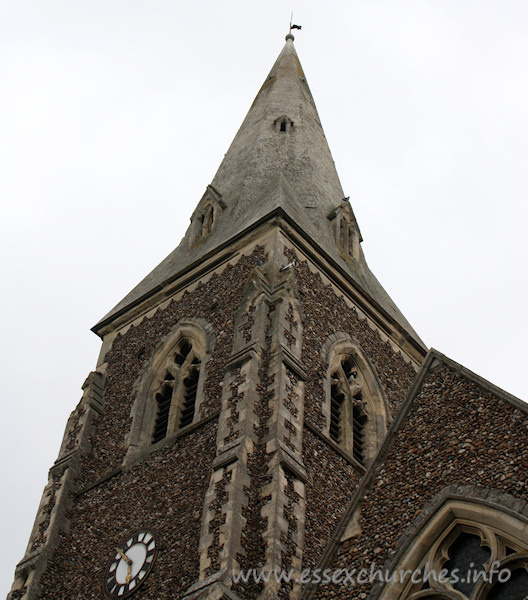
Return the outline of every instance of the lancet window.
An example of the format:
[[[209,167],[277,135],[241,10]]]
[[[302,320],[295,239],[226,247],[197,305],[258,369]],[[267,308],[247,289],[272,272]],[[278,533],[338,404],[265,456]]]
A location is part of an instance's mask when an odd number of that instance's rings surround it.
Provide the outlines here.
[[[363,384],[362,377],[352,356],[345,355],[331,376],[331,414],[329,434],[332,439],[349,451],[356,460],[362,464],[365,460],[365,436],[368,417],[366,402],[363,397]]]

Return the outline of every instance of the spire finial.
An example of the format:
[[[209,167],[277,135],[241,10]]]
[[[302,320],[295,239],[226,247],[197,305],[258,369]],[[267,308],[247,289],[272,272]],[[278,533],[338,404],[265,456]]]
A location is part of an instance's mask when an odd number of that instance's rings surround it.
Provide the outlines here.
[[[294,41],[294,37],[292,33],[292,29],[296,29],[301,30],[302,26],[294,24],[293,23],[293,12],[292,12],[290,20],[289,33],[285,36],[286,41],[290,40]]]

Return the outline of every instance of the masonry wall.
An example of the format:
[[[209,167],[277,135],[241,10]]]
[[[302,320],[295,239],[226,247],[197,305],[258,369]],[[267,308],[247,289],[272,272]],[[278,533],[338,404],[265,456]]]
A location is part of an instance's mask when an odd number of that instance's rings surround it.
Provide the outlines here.
[[[226,362],[232,347],[234,318],[246,279],[255,266],[255,255],[265,257],[258,247],[254,256],[244,256],[234,265],[229,265],[193,290],[117,337],[106,356],[105,409],[91,436],[91,452],[82,461],[81,473],[76,486],[77,491],[92,487],[77,498],[70,513],[71,529],[69,534],[61,533],[61,541],[41,582],[42,598],[101,598],[104,570],[117,542],[127,533],[141,529],[153,529],[158,532],[162,544],[160,557],[146,583],[133,596],[139,600],[150,597],[154,589],[158,598],[174,598],[175,593],[182,592],[196,579],[198,570],[198,546],[204,497],[216,451],[217,420],[213,417],[220,408],[221,384]],[[211,324],[215,332],[215,346],[207,370],[201,414],[203,418],[213,416],[205,425],[174,441],[169,447],[155,451],[143,461],[124,473],[120,469],[126,451],[125,438],[131,425],[130,412],[134,397],[132,390],[135,382],[159,342],[181,318],[203,318]]]
[[[304,450],[305,464],[309,477],[307,488],[306,532],[305,536],[306,550],[303,568],[314,568],[321,557],[336,526],[343,515],[359,483],[362,473],[348,461],[336,453],[334,449],[309,429],[305,429],[303,442]]]
[[[228,265],[220,274],[215,274],[205,283],[201,283],[191,292],[185,292],[181,299],[171,302],[165,309],[160,309],[152,316],[143,320],[139,325],[130,327],[124,335],[118,335],[105,358],[107,364],[105,384],[105,414],[92,441],[93,451],[83,466],[83,480],[80,487],[94,483],[120,466],[126,453],[125,437],[131,426],[130,410],[134,400],[132,390],[135,382],[159,342],[182,318],[202,318],[210,323],[215,333],[215,344],[211,359],[208,363],[204,391],[204,400],[201,406],[201,417],[205,418],[221,408],[221,385],[225,364],[232,350],[234,320],[246,279],[256,265],[255,256],[263,255],[259,248],[255,255],[242,257],[235,265]]]
[[[155,567],[143,586],[135,592],[134,598],[145,600],[154,596],[162,600],[174,599],[190,585],[197,576],[198,566],[198,547],[203,500],[215,451],[216,423],[211,421],[202,428],[179,439],[171,446],[155,453],[131,470],[120,474],[79,496],[71,514],[71,532],[62,535],[62,540],[42,580],[42,600],[56,600],[62,598],[100,599],[108,561],[118,543],[125,541],[125,536],[137,530],[154,530],[159,534],[160,554]]]
[[[372,328],[365,318],[361,319],[356,310],[348,305],[343,297],[338,296],[330,284],[325,284],[320,274],[312,271],[306,261],[299,260],[297,254],[287,250],[288,259],[297,261],[296,274],[304,320],[302,361],[308,375],[305,388],[305,420],[319,431],[324,430],[326,423],[322,410],[322,403],[325,396],[324,382],[328,365],[324,363],[321,350],[328,337],[336,332],[344,332],[355,338],[374,365],[388,400],[392,415],[396,411],[416,375],[416,371],[389,342],[383,341],[378,331]],[[305,428],[303,444],[304,459],[309,477],[307,488],[305,568],[317,565],[337,523],[342,516],[363,474],[353,460],[348,461],[337,453],[327,439]]]
[[[373,561],[381,568],[388,566],[404,540],[416,534],[422,513],[437,495],[446,489],[463,489],[467,483],[478,489],[483,498],[490,497],[495,503],[509,507],[514,497],[517,510],[528,516],[528,415],[505,400],[465,377],[461,372],[444,365],[439,369],[427,374],[385,460],[362,501],[360,524],[362,531],[360,537],[352,537],[340,545],[329,568],[368,569]],[[352,589],[337,585],[319,586],[315,598],[366,598],[371,590],[371,584],[357,585]]]
[[[227,266],[208,280],[117,336],[105,358],[105,408],[90,437],[91,451],[83,458],[76,488],[79,494],[70,512],[71,528],[69,534],[61,533],[61,541],[41,581],[42,600],[59,597],[78,598],[99,598],[108,558],[122,536],[135,530],[152,529],[157,530],[162,545],[156,565],[146,582],[133,596],[139,600],[155,595],[160,599],[177,597],[197,581],[199,572],[199,547],[202,510],[216,452],[217,417],[220,409],[225,366],[233,350],[234,325],[246,282],[259,261],[267,260],[263,248],[257,247],[253,255],[241,257],[236,264]],[[414,368],[329,285],[302,260],[294,270],[303,318],[302,363],[306,373],[304,404],[303,460],[306,468],[306,509],[304,515],[305,545],[302,566],[316,566],[365,471],[351,458],[343,455],[323,433],[325,422],[322,407],[327,366],[321,355],[322,346],[330,335],[338,331],[349,334],[357,340],[374,365],[392,410],[396,410],[415,375]],[[134,398],[134,384],[160,342],[180,319],[205,319],[214,330],[215,344],[207,368],[200,417],[209,420],[182,436],[174,438],[166,448],[157,449],[137,464],[124,471],[120,469],[127,450],[125,440],[131,425],[130,411]],[[268,401],[274,383],[268,374],[270,341],[266,340],[261,368],[256,383],[259,400],[255,408],[260,421],[255,449],[249,460],[250,487],[246,490],[249,501],[242,511],[246,521],[241,540],[245,553],[238,557],[241,567],[262,567],[264,559],[262,536],[266,529],[266,519],[260,514],[266,498],[260,493],[268,480],[265,441],[269,416]],[[284,566],[288,565],[295,553],[292,543],[298,526],[289,511],[300,500],[289,482],[285,491],[289,499],[285,511],[285,518],[290,514],[291,525],[284,540]],[[254,598],[260,587],[250,584],[237,587],[242,598]],[[210,531],[220,551],[220,537],[215,529],[223,525],[223,517],[220,509],[217,522],[212,522]]]

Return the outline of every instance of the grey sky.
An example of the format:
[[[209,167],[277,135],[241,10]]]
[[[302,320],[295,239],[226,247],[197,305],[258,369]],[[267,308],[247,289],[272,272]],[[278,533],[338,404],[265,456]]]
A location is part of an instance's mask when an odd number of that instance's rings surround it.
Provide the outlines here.
[[[56,457],[66,420],[81,396],[81,385],[96,362],[100,342],[89,329],[179,243],[191,215],[283,44],[292,5],[303,30],[296,34],[296,47],[311,87],[345,192],[349,195],[364,238],[363,247],[370,267],[424,341],[513,394],[528,399],[524,362],[527,357],[528,95],[528,3],[524,0],[368,0],[292,3],[215,2],[83,0],[6,1],[0,4],[0,256],[3,280],[0,362],[2,481],[2,544],[1,578],[8,592],[16,562],[22,557],[49,468]]]

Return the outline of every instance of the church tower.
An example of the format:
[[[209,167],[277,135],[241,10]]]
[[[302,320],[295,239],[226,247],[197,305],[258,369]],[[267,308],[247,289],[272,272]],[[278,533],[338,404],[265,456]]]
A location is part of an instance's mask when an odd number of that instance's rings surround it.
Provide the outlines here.
[[[361,245],[362,236],[351,205],[342,189],[308,84],[290,34],[214,177],[192,214],[190,225],[180,245],[92,329],[103,340],[99,363],[84,383],[82,398],[68,421],[58,460],[52,465],[25,556],[18,565],[10,600],[130,598],[134,600],[300,598],[302,591],[298,577],[288,581],[243,579],[237,575],[258,567],[297,574],[319,564],[346,509],[375,458],[428,350],[367,266]]]

